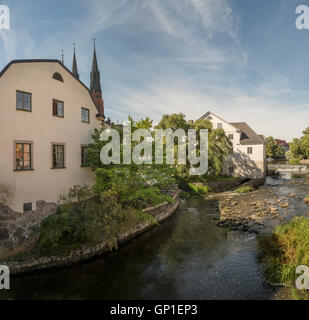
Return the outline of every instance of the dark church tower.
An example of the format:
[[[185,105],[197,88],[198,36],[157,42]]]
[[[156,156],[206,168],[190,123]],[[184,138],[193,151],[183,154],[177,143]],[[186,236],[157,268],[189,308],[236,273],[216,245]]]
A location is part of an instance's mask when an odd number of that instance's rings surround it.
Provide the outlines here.
[[[74,52],[73,57],[72,72],[75,78],[79,80],[79,76],[78,71],[76,59],[75,48],[75,42],[73,45]]]
[[[104,118],[104,101],[103,101],[101,85],[100,80],[100,72],[98,66],[97,60],[95,42],[94,44],[94,50],[93,57],[92,70],[90,74],[90,91],[94,101],[100,111],[100,113]]]

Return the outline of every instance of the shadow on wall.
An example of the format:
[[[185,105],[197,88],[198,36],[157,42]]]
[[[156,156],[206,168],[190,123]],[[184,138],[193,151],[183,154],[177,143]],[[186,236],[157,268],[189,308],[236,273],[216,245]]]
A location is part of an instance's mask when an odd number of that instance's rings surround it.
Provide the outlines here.
[[[226,169],[228,173],[228,167],[232,165],[235,169],[235,174],[238,176],[248,178],[263,178],[265,175],[263,171],[264,170],[257,166],[256,162],[251,159],[248,155],[243,152],[239,152],[239,153],[231,155],[226,161]]]
[[[4,184],[0,184],[0,204],[6,204],[12,199],[13,195],[12,188],[9,186]]]

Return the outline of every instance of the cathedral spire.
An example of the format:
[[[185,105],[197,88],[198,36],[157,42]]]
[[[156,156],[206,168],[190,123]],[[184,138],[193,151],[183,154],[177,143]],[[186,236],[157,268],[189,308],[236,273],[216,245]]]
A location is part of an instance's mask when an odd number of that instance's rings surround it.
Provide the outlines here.
[[[73,59],[72,72],[75,78],[79,80],[79,76],[78,71],[76,59],[75,47],[75,43],[73,43],[73,51],[74,49]]]
[[[102,92],[100,78],[100,72],[98,67],[96,51],[95,39],[93,39],[94,43],[93,59],[92,66],[92,70],[90,74],[90,91],[93,99],[99,111],[99,114],[97,115],[98,119],[100,118],[104,120],[105,119],[104,110],[104,101],[102,96]]]
[[[92,66],[92,70],[90,76],[90,90],[92,93],[93,89],[95,92],[102,92],[100,80],[100,72],[98,67],[96,51],[95,39],[93,39],[94,43],[93,61]]]

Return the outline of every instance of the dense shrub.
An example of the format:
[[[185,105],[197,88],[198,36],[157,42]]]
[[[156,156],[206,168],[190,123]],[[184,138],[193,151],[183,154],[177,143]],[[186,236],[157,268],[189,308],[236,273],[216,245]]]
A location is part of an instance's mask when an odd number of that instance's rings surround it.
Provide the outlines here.
[[[268,279],[272,282],[287,284],[294,282],[297,276],[296,271],[297,266],[302,265],[309,266],[309,219],[304,217],[297,217],[285,224],[278,226],[270,236],[261,238],[259,240],[259,245],[264,269]]]
[[[128,167],[105,169],[100,168],[96,170],[96,183],[94,187],[95,193],[99,195],[103,192],[110,191],[117,194],[117,199],[123,208],[132,208],[140,210],[150,206],[154,206],[165,201],[172,202],[173,198],[165,191],[174,188],[174,181],[173,176],[170,176],[163,181],[161,181],[164,176],[165,171],[157,172],[156,173],[154,168],[148,175],[146,169],[141,172],[135,170],[134,166]]]
[[[68,196],[62,199],[62,202],[57,213],[46,218],[42,223],[38,231],[38,240],[36,244],[36,248],[41,255],[58,254],[66,254],[71,250],[79,247],[84,244],[98,243],[104,241],[112,248],[117,247],[117,239],[119,235],[141,222],[147,220],[156,223],[155,219],[151,216],[133,208],[123,208],[120,203],[116,192],[112,191],[108,191],[102,192],[101,197],[95,196],[88,198],[91,191],[86,187],[75,187],[70,191]],[[77,198],[80,202],[74,202]]]

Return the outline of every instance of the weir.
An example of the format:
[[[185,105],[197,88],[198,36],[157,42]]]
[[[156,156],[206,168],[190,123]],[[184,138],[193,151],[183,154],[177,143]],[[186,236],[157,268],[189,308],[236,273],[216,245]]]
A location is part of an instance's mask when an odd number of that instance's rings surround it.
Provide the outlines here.
[[[268,170],[272,170],[280,173],[281,172],[287,172],[304,173],[309,173],[309,166],[305,165],[300,165],[282,164],[267,164]]]

